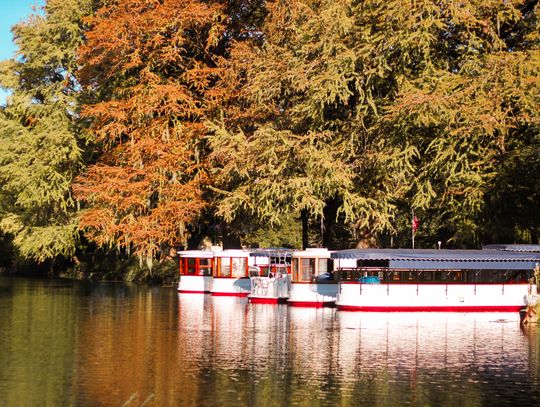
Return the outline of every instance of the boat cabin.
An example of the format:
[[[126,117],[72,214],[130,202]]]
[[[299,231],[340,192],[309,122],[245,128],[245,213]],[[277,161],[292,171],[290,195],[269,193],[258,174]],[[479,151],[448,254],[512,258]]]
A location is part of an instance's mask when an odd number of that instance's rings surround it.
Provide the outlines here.
[[[294,283],[327,283],[336,282],[333,271],[333,261],[330,257],[330,250],[323,248],[309,248],[303,251],[295,251],[292,255],[292,277],[291,281]]]
[[[352,259],[356,260],[356,265],[338,268],[335,273],[340,282],[336,304],[340,309],[376,311],[516,311],[533,301],[533,296],[537,294],[534,278],[534,270],[540,263],[540,253],[507,252],[494,250],[365,249],[354,249],[334,252],[332,256],[335,260]]]
[[[332,306],[336,302],[337,288],[337,280],[334,272],[333,261],[330,256],[331,252],[324,248],[310,248],[303,251],[296,251],[292,253],[292,276],[288,304],[295,306],[315,307]]]
[[[253,267],[250,267],[251,291],[248,297],[251,303],[273,303],[286,302],[289,296],[290,284],[291,260],[293,250],[279,248],[277,249],[257,249],[250,252],[250,255],[253,259]]]
[[[214,251],[188,250],[187,251],[178,251],[179,259],[179,267],[180,279],[178,287],[178,292],[185,293],[209,293],[212,288],[212,276],[214,268]]]
[[[251,283],[248,274],[250,263],[249,251],[241,250],[225,250],[214,252],[213,273],[213,282],[211,294],[215,296],[236,296],[243,297],[247,296],[250,292]]]

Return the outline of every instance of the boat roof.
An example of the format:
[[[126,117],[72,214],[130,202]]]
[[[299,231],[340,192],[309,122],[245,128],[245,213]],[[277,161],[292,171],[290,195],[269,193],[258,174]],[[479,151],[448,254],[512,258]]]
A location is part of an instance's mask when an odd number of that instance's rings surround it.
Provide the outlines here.
[[[205,250],[187,250],[183,251],[176,251],[179,256],[179,257],[188,258],[212,258],[214,257],[214,253],[213,251]]]
[[[291,257],[292,253],[296,251],[295,249],[281,248],[263,248],[259,249],[254,249],[249,252],[250,256],[255,257],[275,257],[282,256]]]
[[[485,246],[484,244],[483,249],[488,250],[494,250],[514,252],[540,252],[540,245],[530,244],[490,244]]]
[[[540,253],[526,252],[514,252],[494,250],[455,250],[445,249],[441,250],[431,249],[350,249],[333,252],[330,258],[337,259],[356,259],[362,261],[388,261],[388,268],[395,269],[459,269],[464,270],[468,269],[503,270],[523,270],[532,269],[540,263]]]
[[[292,257],[297,258],[330,258],[331,251],[325,248],[306,248],[305,250],[301,250],[295,251],[292,253]]]
[[[242,257],[249,257],[249,251],[248,251],[241,249],[224,249],[226,250],[218,251],[214,252],[214,257],[226,257],[224,258],[231,257],[239,258]]]

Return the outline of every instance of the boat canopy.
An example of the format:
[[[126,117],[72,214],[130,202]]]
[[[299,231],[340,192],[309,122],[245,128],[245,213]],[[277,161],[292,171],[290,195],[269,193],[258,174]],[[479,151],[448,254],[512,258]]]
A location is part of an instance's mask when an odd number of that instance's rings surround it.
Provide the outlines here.
[[[495,250],[511,252],[536,252],[540,253],[540,245],[528,244],[491,244],[483,246],[483,249],[488,250]]]
[[[294,249],[280,248],[265,248],[263,249],[254,249],[249,252],[250,256],[255,257],[282,257],[291,258],[292,254],[295,250]]]
[[[431,270],[530,270],[540,263],[540,253],[525,252],[516,252],[493,250],[460,250],[410,249],[352,249],[332,252],[331,259],[356,259],[364,266],[369,267],[370,263],[384,263],[389,269],[416,270],[420,269]]]

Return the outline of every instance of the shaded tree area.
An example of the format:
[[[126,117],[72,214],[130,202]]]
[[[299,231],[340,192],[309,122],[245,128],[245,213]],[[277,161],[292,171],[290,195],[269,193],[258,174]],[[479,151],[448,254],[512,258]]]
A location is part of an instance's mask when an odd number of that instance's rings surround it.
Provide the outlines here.
[[[230,248],[242,245],[324,246],[337,249],[359,246],[410,247],[411,209],[420,219],[416,247],[474,247],[493,242],[539,242],[540,100],[540,7],[537,0],[402,1],[398,0],[125,0],[48,2],[43,12],[13,28],[20,55],[2,65],[0,81],[13,94],[0,113],[0,176],[3,186],[0,198],[0,226],[19,256],[41,262],[99,248],[137,257],[151,269],[153,260],[168,258],[176,247],[197,247],[204,237]]]

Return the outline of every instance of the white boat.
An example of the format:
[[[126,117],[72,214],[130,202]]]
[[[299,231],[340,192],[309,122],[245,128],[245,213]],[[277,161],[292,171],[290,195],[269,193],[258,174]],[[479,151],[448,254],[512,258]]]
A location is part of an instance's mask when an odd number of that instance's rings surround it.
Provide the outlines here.
[[[214,252],[214,264],[212,276],[213,276],[211,294],[215,296],[234,296],[245,297],[250,293],[251,283],[248,274],[250,259],[249,252],[242,250],[223,250]]]
[[[258,249],[249,253],[253,260],[253,267],[250,268],[251,290],[248,298],[251,303],[285,303],[289,297],[290,287],[291,255],[293,251],[288,249]]]
[[[469,312],[484,311],[517,312],[522,308],[538,300],[537,289],[533,276],[535,267],[540,263],[540,253],[519,253],[490,250],[354,249],[334,252],[331,257],[335,259],[353,259],[357,261],[356,267],[340,268],[336,271],[339,285],[336,303],[338,309],[354,311],[430,311]]]
[[[212,286],[212,276],[214,252],[209,250],[188,250],[186,251],[178,251],[179,259],[179,266],[180,278],[178,288],[178,292],[183,293],[210,293]]]
[[[292,253],[292,270],[291,281],[288,304],[294,306],[313,307],[334,306],[336,299],[338,286],[338,282],[334,277],[333,262],[330,257],[331,252],[324,248],[309,248],[303,251],[296,251]]]
[[[197,250],[179,251],[178,253],[180,260],[180,279],[178,287],[178,292],[183,293],[210,293],[216,296],[247,296],[250,291],[250,282],[248,274],[249,262],[249,252],[241,250],[223,250],[217,248],[214,250]]]

